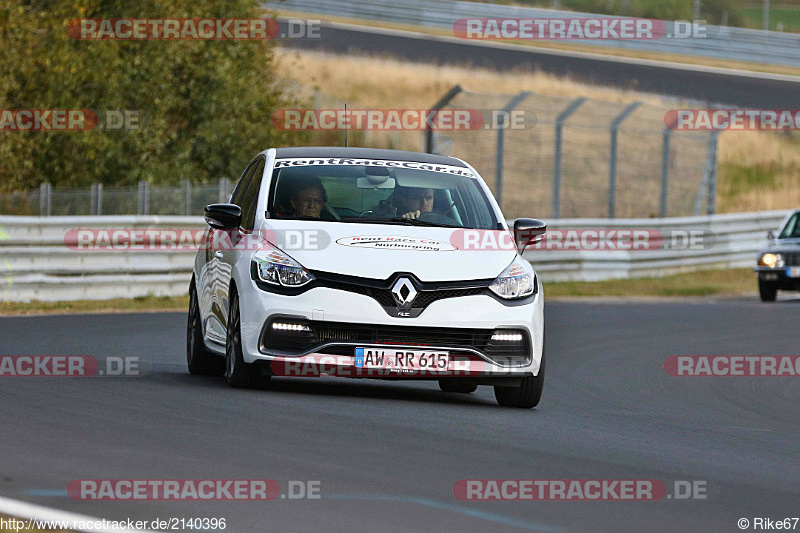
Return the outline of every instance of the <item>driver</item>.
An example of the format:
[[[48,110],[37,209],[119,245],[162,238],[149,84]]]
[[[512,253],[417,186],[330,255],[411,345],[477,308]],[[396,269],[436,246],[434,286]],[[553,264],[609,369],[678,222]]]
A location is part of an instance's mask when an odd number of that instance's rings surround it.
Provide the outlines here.
[[[433,189],[429,188],[396,187],[392,197],[392,203],[397,209],[397,213],[403,213],[402,218],[416,219],[425,213],[430,213],[433,211],[434,195]]]
[[[320,180],[316,177],[306,177],[298,179],[293,185],[293,192],[290,198],[290,203],[296,218],[319,218],[327,200],[327,194]]]

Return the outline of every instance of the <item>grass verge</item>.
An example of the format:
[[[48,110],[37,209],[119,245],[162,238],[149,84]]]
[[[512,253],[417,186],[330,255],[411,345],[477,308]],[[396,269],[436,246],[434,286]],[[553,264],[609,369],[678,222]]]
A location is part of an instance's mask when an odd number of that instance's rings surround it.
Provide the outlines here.
[[[17,315],[50,314],[74,314],[133,312],[151,312],[184,311],[188,310],[189,297],[186,295],[173,297],[159,296],[149,296],[130,298],[123,298],[107,300],[88,300],[45,302],[40,301],[24,302],[0,302],[0,316]]]
[[[592,282],[552,282],[544,284],[545,298],[598,297],[704,297],[709,296],[722,297],[753,296],[757,295],[757,283],[755,275],[751,269],[708,270],[678,274],[657,278],[625,279]]]

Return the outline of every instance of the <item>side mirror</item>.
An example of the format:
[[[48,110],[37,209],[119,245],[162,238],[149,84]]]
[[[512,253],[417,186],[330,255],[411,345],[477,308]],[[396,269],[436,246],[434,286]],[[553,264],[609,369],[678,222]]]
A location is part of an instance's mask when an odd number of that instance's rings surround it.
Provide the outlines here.
[[[523,218],[518,218],[514,224],[514,235],[518,251],[522,253],[527,246],[541,242],[546,234],[547,228],[546,224],[542,220]]]
[[[768,230],[767,236],[768,240],[773,240],[775,239],[775,235],[773,231],[771,229],[769,232]]]
[[[236,229],[240,226],[242,212],[240,207],[234,204],[211,204],[206,206],[204,212],[205,220],[212,228],[224,230],[227,229]]]

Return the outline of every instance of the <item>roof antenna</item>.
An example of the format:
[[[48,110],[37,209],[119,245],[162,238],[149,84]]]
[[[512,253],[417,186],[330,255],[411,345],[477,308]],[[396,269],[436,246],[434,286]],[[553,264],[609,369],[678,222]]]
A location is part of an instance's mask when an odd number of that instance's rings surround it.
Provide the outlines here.
[[[349,122],[347,116],[347,105],[345,101],[344,105],[345,117],[344,116],[346,128],[345,133],[345,147],[348,147],[348,142]]]

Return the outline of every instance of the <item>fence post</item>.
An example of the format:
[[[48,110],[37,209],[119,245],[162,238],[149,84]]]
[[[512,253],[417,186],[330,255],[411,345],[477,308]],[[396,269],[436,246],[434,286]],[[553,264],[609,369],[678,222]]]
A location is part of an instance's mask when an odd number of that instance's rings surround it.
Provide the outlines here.
[[[139,215],[149,215],[149,205],[150,201],[149,194],[149,183],[145,181],[139,181],[138,202],[138,211],[137,211]]]
[[[610,128],[610,153],[609,176],[608,218],[616,218],[616,189],[617,167],[618,131],[619,127],[624,120],[634,112],[642,102],[634,102],[625,108],[612,122]]]
[[[185,215],[187,216],[191,215],[192,201],[192,187],[191,182],[187,179],[183,180],[184,184],[185,198]]]
[[[51,216],[52,208],[52,188],[51,184],[47,182],[43,182],[40,186],[40,203],[39,216]]]
[[[668,182],[669,180],[669,169],[670,145],[672,130],[668,128],[663,131],[662,156],[662,166],[661,187],[659,209],[659,215],[662,219],[667,216]]]
[[[709,141],[709,152],[708,156],[709,174],[708,188],[707,207],[707,214],[712,215],[716,213],[716,197],[717,181],[718,159],[718,139],[720,132],[716,130],[711,133]]]
[[[458,85],[456,85],[447,92],[440,100],[436,102],[428,112],[427,116],[432,116],[450,102],[456,95],[462,91],[462,88]],[[424,134],[425,152],[428,153],[433,153],[433,131],[426,119],[426,126]]]
[[[502,197],[504,146],[504,132],[507,126],[506,119],[510,112],[514,109],[525,99],[532,94],[528,91],[523,91],[516,95],[508,102],[497,116],[497,124],[498,129],[497,134],[496,160],[495,167],[496,171],[495,192],[495,197],[499,206],[502,206]]]
[[[99,216],[103,214],[103,208],[102,210],[103,200],[103,184],[98,182],[97,187],[97,195],[96,214]]]
[[[90,189],[90,215],[96,215],[97,197],[97,184],[92,182]]]
[[[224,177],[219,179],[219,203],[227,203],[229,199],[228,192],[230,188],[230,181],[228,177]]]
[[[558,116],[555,123],[555,141],[554,164],[553,197],[553,218],[560,218],[560,197],[561,175],[562,137],[563,124],[574,111],[588,99],[584,97],[575,100],[563,111]]]

